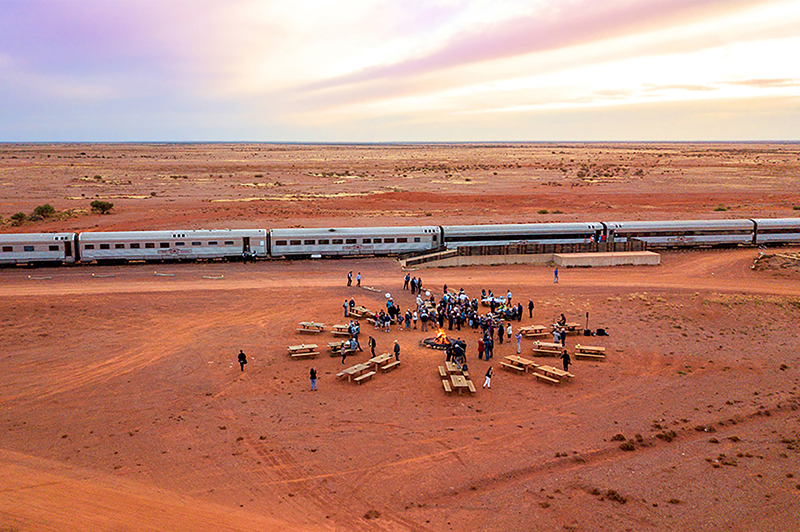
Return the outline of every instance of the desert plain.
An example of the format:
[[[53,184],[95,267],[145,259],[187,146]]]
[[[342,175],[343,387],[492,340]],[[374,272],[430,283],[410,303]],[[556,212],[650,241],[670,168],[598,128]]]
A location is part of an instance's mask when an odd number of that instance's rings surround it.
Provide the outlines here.
[[[0,531],[470,530],[657,531],[688,530],[797,531],[800,511],[800,337],[800,271],[792,248],[664,251],[660,266],[564,269],[555,285],[551,266],[515,265],[405,270],[392,258],[1,269],[0,274]],[[484,145],[72,144],[0,145],[0,211],[3,232],[411,225],[776,217],[800,217],[800,146],[795,143],[755,144],[488,144]],[[568,337],[567,347],[589,342],[607,348],[605,361],[574,360],[574,380],[555,387],[500,368],[499,361],[517,351],[514,341],[497,345],[492,362],[477,360],[473,330],[445,331],[466,340],[476,395],[445,395],[437,370],[444,356],[418,343],[433,333],[411,330],[378,331],[362,321],[362,345],[373,335],[380,353],[401,344],[401,366],[359,385],[335,378],[344,365],[325,350],[332,335],[305,336],[295,331],[299,320],[346,324],[340,305],[347,298],[377,311],[390,293],[403,310],[415,303],[401,281],[409,272],[439,299],[443,285],[477,296],[482,288],[535,303],[534,315],[512,325],[551,324],[557,315],[610,332],[608,337]],[[323,349],[314,360],[292,360],[285,347],[311,340]],[[52,204],[55,216],[14,226],[11,216]],[[95,198],[115,203],[110,215],[93,214],[88,206]],[[363,288],[345,286],[349,270],[362,272]],[[318,392],[310,391],[308,372],[313,365],[319,372]],[[495,371],[491,389],[480,388],[489,364]],[[250,358],[243,372],[235,361],[239,348]],[[523,356],[530,356],[532,340],[522,340]],[[348,364],[367,360],[364,352],[348,359]]]

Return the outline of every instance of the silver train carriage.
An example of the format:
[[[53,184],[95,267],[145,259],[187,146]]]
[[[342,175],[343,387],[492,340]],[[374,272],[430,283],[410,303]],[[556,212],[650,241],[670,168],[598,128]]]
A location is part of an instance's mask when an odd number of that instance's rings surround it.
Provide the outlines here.
[[[781,219],[753,219],[755,226],[755,244],[760,245],[789,244],[796,244],[800,243],[800,218],[783,218]]]
[[[444,226],[442,228],[444,234],[445,246],[449,249],[466,246],[503,245],[528,243],[537,244],[562,244],[585,243],[602,240],[604,230],[603,223],[549,223],[476,225]]]
[[[606,239],[610,242],[624,242],[630,239],[634,239],[647,242],[649,248],[663,248],[680,247],[754,245],[754,221],[745,219],[725,220],[660,221],[603,222],[606,228]]]
[[[267,231],[263,229],[233,230],[150,231],[112,232],[83,232],[78,237],[79,250],[81,262],[88,262],[163,261],[228,259],[232,260],[256,257],[265,259],[268,255],[268,246]]]
[[[436,226],[420,226],[404,227],[395,227],[326,228],[271,229],[270,234],[270,253],[272,257],[331,256],[385,255],[427,251],[439,248],[441,244],[441,229]]]
[[[0,264],[12,265],[21,264],[55,264],[73,263],[77,260],[75,245],[77,233],[27,233],[25,234],[0,234]]]

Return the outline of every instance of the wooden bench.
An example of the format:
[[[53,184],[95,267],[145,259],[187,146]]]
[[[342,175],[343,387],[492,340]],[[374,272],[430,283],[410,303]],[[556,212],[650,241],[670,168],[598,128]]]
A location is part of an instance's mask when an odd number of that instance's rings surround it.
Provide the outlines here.
[[[330,331],[332,335],[337,336],[350,336],[349,328],[345,325],[334,325]]]
[[[534,373],[534,375],[537,379],[542,380],[548,382],[552,384],[560,384],[560,380],[544,375],[540,373]]]
[[[400,365],[400,361],[399,360],[395,360],[395,361],[389,363],[382,366],[380,366],[380,369],[384,371],[388,371]]]
[[[476,390],[472,381],[470,380],[467,381],[468,387],[468,389],[471,394],[475,394],[476,392]]]
[[[348,374],[346,370],[344,370],[336,374],[337,379],[338,378],[342,378],[347,376]]]
[[[534,355],[543,356],[547,356],[558,357],[562,354],[559,351],[555,350],[545,349],[533,348],[533,351]]]
[[[319,353],[318,351],[311,351],[309,352],[300,352],[292,353],[291,356],[293,358],[313,358],[320,354]]]
[[[577,359],[584,359],[601,360],[605,360],[606,356],[603,354],[597,354],[582,352],[576,352],[572,355]]]
[[[517,366],[510,363],[505,362],[501,361],[500,364],[503,368],[516,370],[519,372],[525,372],[525,368],[523,367]]]
[[[449,376],[446,370],[443,366],[438,366],[440,377],[444,379],[449,377]]]
[[[316,334],[324,331],[324,324],[311,322],[300,322],[296,331],[306,333],[312,333]]]
[[[452,393],[452,388],[450,384],[449,380],[444,380],[443,378],[442,383],[443,387],[445,391],[445,393],[449,394]]]
[[[359,384],[363,381],[369,379],[377,373],[375,371],[371,371],[369,372],[363,373],[363,374],[359,376],[354,378],[353,380]]]

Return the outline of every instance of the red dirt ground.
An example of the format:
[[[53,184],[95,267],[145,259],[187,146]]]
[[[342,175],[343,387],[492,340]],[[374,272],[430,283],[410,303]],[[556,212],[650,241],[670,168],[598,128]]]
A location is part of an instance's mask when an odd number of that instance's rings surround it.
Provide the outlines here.
[[[0,368],[0,530],[189,530],[531,530],[794,530],[800,507],[800,421],[797,414],[800,377],[800,272],[763,260],[751,270],[757,249],[663,253],[661,266],[561,270],[561,283],[552,284],[552,268],[521,266],[413,270],[438,297],[443,284],[476,295],[484,288],[536,301],[535,315],[513,326],[550,323],[557,314],[610,331],[610,337],[568,337],[568,348],[581,341],[607,347],[606,362],[575,361],[575,380],[556,388],[500,369],[498,361],[516,351],[510,342],[497,347],[491,390],[479,389],[489,363],[476,359],[474,332],[452,332],[467,340],[469,363],[478,391],[475,396],[445,396],[436,370],[444,355],[417,345],[430,332],[398,330],[386,334],[363,323],[364,341],[373,334],[382,353],[397,339],[402,346],[401,367],[359,386],[336,379],[342,360],[323,354],[314,360],[291,360],[285,346],[310,340],[324,347],[332,335],[302,336],[294,330],[301,319],[343,324],[340,305],[348,297],[377,310],[389,291],[404,309],[413,297],[401,289],[404,273],[393,259],[155,265],[0,270]],[[233,198],[254,192],[219,183],[209,190],[182,178],[163,178],[153,199],[114,200],[116,214],[102,216],[74,212],[72,217],[4,228],[5,232],[94,228],[219,227],[219,219],[241,227],[367,223],[531,220],[684,217],[793,216],[797,195],[788,185],[798,164],[797,145],[567,147],[478,148],[473,176],[499,171],[499,182],[476,187],[438,183],[431,175],[396,180],[404,191],[342,198],[208,202],[209,196]],[[196,168],[226,165],[225,153],[244,146],[69,146],[4,146],[3,156],[4,217],[49,201],[61,212],[82,202],[60,198],[119,185],[91,185],[76,178],[142,169],[134,184],[145,196],[145,174],[187,172],[188,155],[170,169],[170,151],[193,152]],[[274,148],[269,163],[251,163],[272,183],[277,179],[270,165],[317,164],[325,172],[356,172],[358,157],[387,171],[418,157],[417,164],[463,166],[463,148],[279,147],[260,145],[258,154]],[[551,170],[502,170],[509,153],[524,149],[531,165],[629,154],[631,168],[647,167],[644,162],[682,157],[670,171],[696,176],[580,185],[544,185],[539,176]],[[255,188],[260,196],[290,185],[294,195],[389,186],[394,178],[381,173],[380,186],[357,179],[300,177],[297,184]],[[738,169],[749,160],[753,171],[723,183],[717,172],[730,161]],[[367,289],[344,286],[350,269],[362,272]],[[309,392],[309,367],[320,370],[319,392]],[[235,355],[241,347],[251,361],[241,373]],[[621,450],[617,434],[632,442],[633,451]],[[537,215],[543,207],[565,211],[565,215]],[[522,180],[531,178],[533,191],[520,194]]]

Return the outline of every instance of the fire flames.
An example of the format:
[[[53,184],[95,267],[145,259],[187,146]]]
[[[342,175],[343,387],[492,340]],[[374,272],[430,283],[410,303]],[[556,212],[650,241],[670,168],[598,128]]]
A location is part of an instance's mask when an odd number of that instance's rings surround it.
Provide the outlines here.
[[[435,343],[440,344],[449,344],[449,340],[444,330],[440,328],[437,333],[435,339]]]

